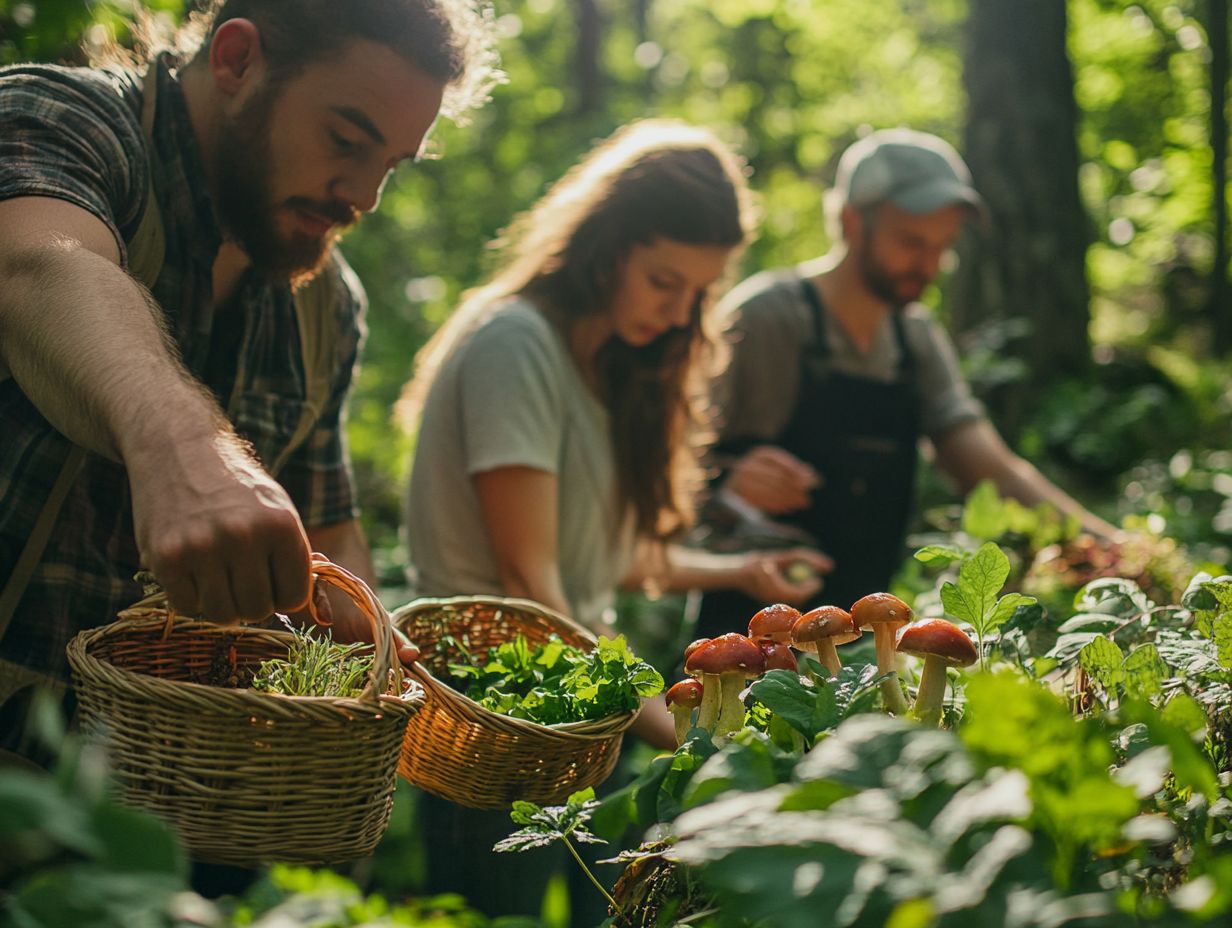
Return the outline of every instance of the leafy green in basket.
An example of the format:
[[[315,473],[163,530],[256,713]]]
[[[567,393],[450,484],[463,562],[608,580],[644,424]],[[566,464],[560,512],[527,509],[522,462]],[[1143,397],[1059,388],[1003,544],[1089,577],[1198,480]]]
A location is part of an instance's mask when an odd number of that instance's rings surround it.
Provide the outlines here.
[[[287,623],[294,636],[294,642],[289,649],[287,658],[276,658],[264,661],[258,669],[252,684],[254,690],[296,696],[353,697],[360,694],[368,682],[374,659],[370,646],[364,643],[338,644],[327,635],[320,638]]]
[[[660,694],[664,686],[663,678],[652,666],[633,655],[623,635],[612,639],[600,637],[596,647],[588,652],[565,643],[556,636],[532,647],[521,634],[514,639],[489,649],[486,659],[473,657],[470,663],[448,665],[456,686],[470,698],[491,711],[547,725],[600,719],[637,710],[640,699]]]

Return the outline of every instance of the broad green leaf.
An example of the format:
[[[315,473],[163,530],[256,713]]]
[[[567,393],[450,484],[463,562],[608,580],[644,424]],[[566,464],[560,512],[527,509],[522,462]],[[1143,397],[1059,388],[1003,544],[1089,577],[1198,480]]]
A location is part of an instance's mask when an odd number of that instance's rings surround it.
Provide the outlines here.
[[[1077,632],[1106,633],[1112,631],[1121,624],[1121,620],[1114,616],[1097,613],[1079,613],[1064,622],[1057,628],[1057,632],[1062,635]]]
[[[33,856],[53,856],[65,849],[92,857],[102,852],[102,846],[91,824],[88,812],[81,803],[69,801],[51,777],[13,768],[0,770],[0,844],[8,848],[22,843]]]
[[[125,926],[161,926],[171,924],[170,909],[173,896],[188,889],[182,879],[165,873],[120,873],[92,864],[76,864],[38,873],[5,901],[7,912],[19,926],[71,926],[75,928]]]
[[[972,557],[965,561],[960,569],[957,584],[949,583],[944,584],[941,591],[941,598],[947,612],[952,616],[973,626],[981,637],[988,631],[987,620],[997,601],[997,597],[1009,574],[1010,566],[1007,556],[994,544],[988,541]]]
[[[1167,714],[1161,713],[1146,701],[1138,699],[1129,699],[1120,707],[1126,721],[1145,723],[1152,743],[1165,745],[1172,754],[1171,769],[1179,787],[1192,789],[1204,795],[1212,802],[1219,794],[1218,778],[1209,757],[1194,741],[1191,719],[1183,718],[1183,726],[1176,725]],[[1177,709],[1177,713],[1188,714],[1186,709]]]
[[[806,738],[811,738],[819,731],[814,722],[818,707],[818,687],[801,682],[801,678],[787,670],[771,670],[748,688],[750,694]],[[834,705],[834,694],[830,692],[829,706]],[[822,690],[828,689],[823,683]]]
[[[774,746],[764,735],[728,743],[716,754],[707,760],[695,774],[685,792],[684,807],[690,809],[711,801],[721,794],[730,791],[753,792],[782,783],[789,775],[795,759]]]
[[[1157,695],[1162,691],[1162,682],[1170,676],[1168,666],[1161,658],[1155,644],[1148,643],[1134,650],[1125,658],[1123,663],[1124,683],[1127,692],[1145,698]]]
[[[1122,578],[1100,578],[1087,584],[1075,595],[1074,608],[1076,612],[1081,612],[1111,615],[1126,619],[1147,612],[1153,604],[1133,581]]]
[[[1107,691],[1112,692],[1124,678],[1124,655],[1120,648],[1108,638],[1100,636],[1094,639],[1083,648],[1078,657],[1080,666]]]
[[[1018,608],[1035,604],[1038,600],[1034,597],[1014,592],[1001,597],[996,603],[991,613],[985,617],[984,634],[987,634],[997,629],[1011,618]]]
[[[112,804],[105,804],[97,808],[93,816],[94,832],[101,837],[104,847],[98,861],[116,872],[164,873],[186,879],[188,870],[187,860],[181,851],[171,830],[161,821],[149,813]]]
[[[1092,641],[1104,637],[1102,633],[1087,631],[1074,632],[1060,636],[1053,648],[1046,653],[1046,657],[1055,659],[1063,664],[1067,664],[1071,661],[1075,660],[1083,648]]]
[[[962,516],[962,528],[965,533],[985,541],[993,541],[1001,537],[1008,527],[1005,509],[994,483],[990,480],[983,480],[968,495],[964,504]]]
[[[1214,621],[1212,630],[1219,662],[1225,669],[1232,669],[1232,613],[1225,613]]]
[[[961,560],[966,556],[966,552],[956,546],[940,545],[928,545],[921,548],[914,553],[914,558],[919,561],[930,566],[943,567]]]
[[[1163,707],[1162,716],[1165,722],[1183,731],[1191,734],[1204,730],[1208,723],[1207,715],[1200,705],[1192,696],[1182,692],[1174,695]]]

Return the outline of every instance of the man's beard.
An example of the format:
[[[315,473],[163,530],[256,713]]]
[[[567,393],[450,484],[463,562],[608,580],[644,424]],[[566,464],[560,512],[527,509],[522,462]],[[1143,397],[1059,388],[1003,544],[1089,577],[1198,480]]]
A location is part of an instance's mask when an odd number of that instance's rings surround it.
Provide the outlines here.
[[[873,229],[869,229],[865,234],[859,262],[860,273],[865,286],[875,295],[897,309],[919,299],[931,279],[918,274],[891,274],[873,257],[872,234]]]
[[[304,197],[291,197],[278,204],[273,203],[272,184],[274,169],[270,153],[270,120],[277,95],[276,88],[268,88],[250,101],[236,117],[225,122],[218,135],[215,162],[217,166],[217,212],[225,233],[241,247],[258,271],[271,278],[299,283],[312,278],[326,261],[330,248],[346,226],[353,225],[359,216],[352,206],[338,201],[318,201]],[[280,212],[292,213],[296,208],[303,209],[333,222],[335,226],[322,236],[315,236],[296,230],[288,235],[279,231],[276,219]]]

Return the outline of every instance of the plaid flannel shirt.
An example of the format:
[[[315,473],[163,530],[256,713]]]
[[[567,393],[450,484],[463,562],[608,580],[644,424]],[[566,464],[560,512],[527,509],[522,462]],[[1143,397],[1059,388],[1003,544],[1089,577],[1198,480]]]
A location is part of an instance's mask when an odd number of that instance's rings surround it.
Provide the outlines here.
[[[249,272],[226,307],[213,305],[212,268],[221,238],[182,93],[170,59],[159,58],[157,103],[153,135],[158,157],[148,158],[140,124],[142,89],[140,76],[128,70],[22,66],[0,69],[0,200],[24,196],[54,197],[86,209],[109,226],[124,252],[147,206],[150,171],[165,231],[166,261],[152,290],[189,370],[213,392],[237,429],[264,462],[273,461],[289,441],[303,404],[305,379],[294,306],[289,288]],[[65,644],[77,631],[107,622],[142,593],[131,577],[139,566],[127,475],[121,466],[91,453],[62,508],[49,544],[0,645],[0,673],[6,664],[68,680]],[[363,334],[364,295],[357,279],[335,251],[334,258],[346,284],[337,300],[337,368],[329,401],[311,435],[289,458],[278,478],[297,506],[306,528],[329,525],[357,516],[344,429],[345,405]],[[71,447],[67,438],[53,429],[11,378],[0,384],[0,588],[7,581]]]

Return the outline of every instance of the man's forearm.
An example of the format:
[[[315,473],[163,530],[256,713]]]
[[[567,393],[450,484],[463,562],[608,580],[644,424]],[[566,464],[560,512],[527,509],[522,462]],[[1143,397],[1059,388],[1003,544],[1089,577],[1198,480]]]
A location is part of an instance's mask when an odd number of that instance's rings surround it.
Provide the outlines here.
[[[32,247],[0,256],[0,357],[24,393],[56,428],[77,443],[117,460],[193,438],[207,440],[229,427],[211,396],[186,373],[164,328],[161,314],[140,286],[111,261],[74,244]]]
[[[1034,505],[1042,502],[1048,503],[1064,515],[1075,517],[1084,531],[1102,538],[1112,539],[1120,535],[1120,530],[1091,512],[1045,477],[1038,469],[1024,459],[1018,457],[994,476],[994,481],[1000,494],[1017,500],[1025,505]]]

